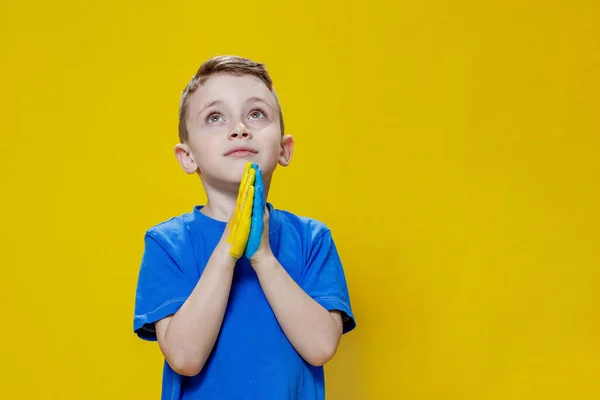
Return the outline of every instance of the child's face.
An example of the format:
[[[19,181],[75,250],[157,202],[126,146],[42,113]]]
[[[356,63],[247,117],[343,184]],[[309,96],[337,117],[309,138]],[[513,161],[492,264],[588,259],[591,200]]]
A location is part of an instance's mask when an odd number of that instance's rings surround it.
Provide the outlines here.
[[[221,73],[209,77],[190,98],[187,115],[188,137],[187,144],[177,146],[186,149],[187,155],[179,151],[178,157],[186,172],[193,173],[199,170],[203,179],[214,186],[220,186],[230,184],[239,184],[246,162],[258,163],[263,172],[263,176],[268,180],[278,164],[286,165],[290,162],[293,143],[291,137],[281,135],[278,106],[274,95],[260,79],[251,75],[237,76]]]

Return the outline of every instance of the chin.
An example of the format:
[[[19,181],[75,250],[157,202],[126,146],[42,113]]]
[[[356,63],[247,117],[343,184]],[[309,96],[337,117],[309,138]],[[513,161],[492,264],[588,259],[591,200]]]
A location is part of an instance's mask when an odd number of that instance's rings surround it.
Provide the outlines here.
[[[240,179],[247,163],[252,163],[260,165],[260,163],[257,157],[243,157],[235,158],[235,157],[228,160],[227,161],[223,168],[228,170],[234,174],[239,174]]]
[[[248,161],[239,159],[234,163],[229,165],[224,168],[222,176],[223,180],[232,183],[240,183],[242,179],[245,167],[247,162],[252,162]]]

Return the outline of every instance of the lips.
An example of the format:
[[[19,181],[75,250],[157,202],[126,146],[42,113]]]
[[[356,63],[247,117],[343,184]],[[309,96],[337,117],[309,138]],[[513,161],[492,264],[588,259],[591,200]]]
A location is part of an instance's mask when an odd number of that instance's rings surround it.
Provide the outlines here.
[[[224,155],[225,156],[242,156],[247,155],[256,154],[259,152],[254,149],[249,147],[243,146],[239,146],[228,150]]]

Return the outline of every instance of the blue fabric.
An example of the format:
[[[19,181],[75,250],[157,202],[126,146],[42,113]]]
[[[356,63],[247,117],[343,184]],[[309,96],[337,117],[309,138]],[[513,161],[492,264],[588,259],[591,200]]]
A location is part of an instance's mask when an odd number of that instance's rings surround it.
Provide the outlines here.
[[[324,373],[322,367],[314,367],[304,361],[292,346],[280,327],[261,288],[256,275],[246,257],[242,257],[236,264],[230,296],[221,330],[213,351],[201,372],[195,377],[184,377],[174,372],[165,360],[163,371],[162,400],[186,399],[253,400],[285,399],[324,400]],[[142,339],[156,341],[154,322],[175,313],[186,300],[194,288],[212,252],[224,231],[226,223],[209,218],[200,212],[202,206],[196,206],[193,211],[173,218],[149,229],[145,236],[145,246],[139,273],[134,314],[134,332]],[[342,312],[345,334],[356,327],[342,265],[329,229],[321,222],[274,208],[268,203],[270,212],[269,235],[270,243],[275,256],[290,275],[306,292],[325,308]]]

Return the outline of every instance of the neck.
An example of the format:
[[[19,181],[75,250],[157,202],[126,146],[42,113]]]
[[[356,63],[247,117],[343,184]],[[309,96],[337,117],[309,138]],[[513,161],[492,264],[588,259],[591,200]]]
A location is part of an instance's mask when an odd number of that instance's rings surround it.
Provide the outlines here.
[[[204,181],[203,184],[207,197],[207,203],[201,210],[202,213],[216,220],[225,222],[229,221],[235,211],[239,187],[219,188],[213,186]],[[267,199],[270,185],[270,179],[266,179],[263,176],[263,182],[265,193],[265,199]]]
[[[205,189],[207,197],[207,203],[201,210],[202,213],[210,217],[219,221],[229,221],[235,210],[237,197],[237,193],[229,192],[222,192],[205,186]]]

